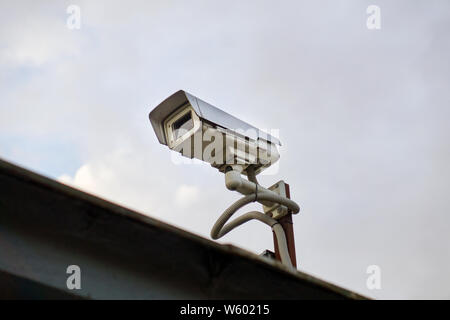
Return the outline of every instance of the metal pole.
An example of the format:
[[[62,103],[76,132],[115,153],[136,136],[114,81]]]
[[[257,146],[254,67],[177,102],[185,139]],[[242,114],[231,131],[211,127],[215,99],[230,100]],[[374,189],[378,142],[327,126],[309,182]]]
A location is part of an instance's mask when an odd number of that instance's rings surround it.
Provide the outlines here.
[[[297,267],[295,247],[295,240],[294,235],[292,214],[290,210],[287,215],[278,220],[283,228],[286,238],[288,246],[289,256],[290,254],[291,261],[294,267]],[[275,255],[277,260],[281,261],[277,240],[275,233],[273,232],[274,245]],[[290,189],[288,184],[286,184],[286,195],[290,200]]]

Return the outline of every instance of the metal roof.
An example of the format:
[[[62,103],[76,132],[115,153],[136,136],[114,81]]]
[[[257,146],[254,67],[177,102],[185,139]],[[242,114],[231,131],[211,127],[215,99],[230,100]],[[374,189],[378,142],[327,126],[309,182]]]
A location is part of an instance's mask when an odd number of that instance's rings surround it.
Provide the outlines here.
[[[292,272],[277,261],[268,259],[230,245],[222,245],[62,184],[4,161],[0,160],[0,289],[0,298],[26,298],[139,299],[344,299],[365,298],[355,293],[323,281],[302,272]],[[81,290],[69,290],[66,285],[68,275],[66,271],[67,267],[75,264],[81,268]]]

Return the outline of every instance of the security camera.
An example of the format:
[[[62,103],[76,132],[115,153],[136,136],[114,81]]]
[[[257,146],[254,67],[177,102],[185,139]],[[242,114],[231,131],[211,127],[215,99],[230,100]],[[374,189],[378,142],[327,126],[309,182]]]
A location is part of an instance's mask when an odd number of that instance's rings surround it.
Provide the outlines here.
[[[225,184],[228,189],[241,193],[245,196],[237,201],[224,211],[211,230],[211,238],[217,239],[223,236],[238,226],[250,220],[258,220],[271,227],[275,234],[282,263],[288,267],[293,268],[284,229],[277,220],[290,213],[298,213],[300,209],[298,205],[287,196],[284,182],[280,181],[271,187],[265,188],[258,183],[256,175],[277,161],[280,156],[277,149],[281,144],[278,139],[219,109],[184,91],[180,90],[169,97],[152,110],[149,115],[150,121],[160,143],[167,146],[172,150],[179,152],[185,157],[194,158],[207,162],[225,174]],[[227,223],[233,214],[239,209],[252,202],[262,203],[264,212],[251,211]],[[242,178],[245,174],[248,179]]]
[[[198,98],[187,92],[180,90],[166,99],[150,112],[149,118],[160,143],[166,145],[172,150],[176,151],[189,158],[195,158],[206,162],[223,172],[231,165],[239,165],[243,167],[243,171],[245,175],[247,167],[252,166],[256,174],[275,163],[280,157],[276,146],[282,145],[278,139],[249,124]]]

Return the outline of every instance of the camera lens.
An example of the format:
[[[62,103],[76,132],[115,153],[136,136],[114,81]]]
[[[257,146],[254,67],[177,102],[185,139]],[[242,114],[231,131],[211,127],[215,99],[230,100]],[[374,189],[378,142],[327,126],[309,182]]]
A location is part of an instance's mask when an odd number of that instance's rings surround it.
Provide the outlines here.
[[[174,137],[174,140],[176,140],[194,127],[194,124],[192,119],[191,112],[188,112],[179,119],[173,123],[172,128],[173,133]]]

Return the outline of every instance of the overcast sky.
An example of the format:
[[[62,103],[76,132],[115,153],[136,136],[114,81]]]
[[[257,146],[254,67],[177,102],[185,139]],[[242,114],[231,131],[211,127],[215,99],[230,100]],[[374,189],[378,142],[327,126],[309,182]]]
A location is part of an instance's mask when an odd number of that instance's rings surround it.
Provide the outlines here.
[[[223,175],[207,165],[177,165],[167,148],[159,144],[148,120],[149,111],[173,92],[183,89],[260,128],[279,129],[281,159],[278,173],[259,178],[262,184],[269,186],[282,179],[290,184],[292,197],[302,206],[302,212],[294,218],[299,269],[341,286],[375,298],[450,298],[450,201],[448,193],[450,177],[449,121],[450,115],[450,4],[448,0],[422,1],[125,1],[2,1],[0,5],[0,157],[154,217],[209,238],[210,229],[217,218],[239,195],[226,190]],[[273,248],[271,230],[257,222],[251,222],[228,234],[221,242],[233,244],[256,253]],[[366,286],[368,265],[378,265],[381,269],[381,290],[369,290]],[[369,30],[366,25],[368,5],[378,5],[381,10],[381,30]],[[67,6],[77,4],[81,10],[81,28],[72,30],[67,27]]]

